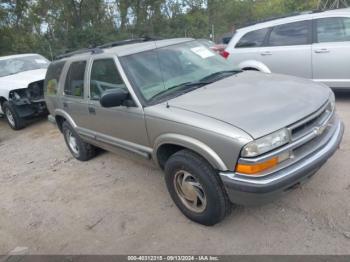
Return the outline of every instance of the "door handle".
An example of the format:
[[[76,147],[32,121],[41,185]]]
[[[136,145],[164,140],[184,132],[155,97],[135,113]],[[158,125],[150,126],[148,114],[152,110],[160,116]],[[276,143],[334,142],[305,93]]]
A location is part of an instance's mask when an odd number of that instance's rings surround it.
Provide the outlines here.
[[[261,55],[262,56],[268,56],[272,55],[272,52],[268,51],[264,51],[266,52],[262,52]]]
[[[96,114],[96,111],[94,107],[89,106],[88,109],[89,113],[92,114]]]
[[[68,108],[68,103],[67,102],[63,102],[63,106],[64,108]]]
[[[315,53],[319,54],[326,53],[330,53],[330,50],[325,48],[323,49],[318,49],[314,51]]]

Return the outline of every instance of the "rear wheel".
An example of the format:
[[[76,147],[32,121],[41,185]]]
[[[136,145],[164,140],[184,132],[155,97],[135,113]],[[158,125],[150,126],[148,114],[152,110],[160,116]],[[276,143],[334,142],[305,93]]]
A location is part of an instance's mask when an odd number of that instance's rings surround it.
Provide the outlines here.
[[[172,155],[165,165],[165,179],[168,190],[173,200],[182,213],[190,219],[201,224],[209,226],[213,225],[219,222],[230,212],[231,204],[229,201],[225,191],[215,169],[204,159],[198,155],[188,150],[182,150]]]
[[[70,151],[73,156],[77,159],[81,161],[85,161],[89,160],[95,156],[96,154],[96,148],[93,146],[83,141],[79,136],[77,132],[73,129],[69,123],[65,121],[62,125],[62,129],[66,144]]]
[[[2,106],[2,109],[7,121],[9,125],[12,129],[17,130],[22,129],[25,125],[25,120],[19,117],[19,116],[13,106],[8,102],[4,102]]]

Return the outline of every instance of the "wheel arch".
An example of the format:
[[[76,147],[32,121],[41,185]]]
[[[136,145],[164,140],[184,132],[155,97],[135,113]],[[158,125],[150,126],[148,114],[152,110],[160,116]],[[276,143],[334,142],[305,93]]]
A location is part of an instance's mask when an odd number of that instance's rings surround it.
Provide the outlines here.
[[[205,159],[216,169],[222,171],[228,170],[225,164],[222,160],[217,153],[204,143],[194,138],[182,135],[176,134],[165,134],[157,138],[155,144],[153,152],[152,157],[158,166],[163,169],[166,162],[172,155],[180,150],[185,149],[191,150],[201,156]]]
[[[65,111],[58,109],[56,110],[54,115],[56,123],[60,131],[62,132],[62,125],[64,121],[66,121],[74,128],[78,127],[77,126],[74,121]]]
[[[243,62],[242,61],[239,65],[239,68],[243,70],[255,70],[266,73],[271,73],[271,71],[264,63],[254,60],[248,60]]]

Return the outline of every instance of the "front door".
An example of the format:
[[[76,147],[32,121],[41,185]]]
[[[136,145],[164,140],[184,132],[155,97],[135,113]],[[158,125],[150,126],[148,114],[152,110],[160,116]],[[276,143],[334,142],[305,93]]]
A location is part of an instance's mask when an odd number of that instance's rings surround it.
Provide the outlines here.
[[[143,109],[135,105],[122,106],[111,108],[105,108],[101,106],[99,100],[103,92],[110,89],[124,89],[129,92],[117,68],[114,58],[97,58],[92,61],[89,82],[89,99],[88,110],[90,117],[88,127],[96,133],[96,140],[109,145],[124,148],[138,153],[147,152],[149,151],[148,144],[148,138],[146,129]]]
[[[311,41],[312,37],[311,30],[311,21],[300,21],[276,26],[272,28],[270,33],[266,41],[265,46],[260,48],[260,56],[259,60],[263,62],[273,73],[279,73],[312,79],[311,46]]]

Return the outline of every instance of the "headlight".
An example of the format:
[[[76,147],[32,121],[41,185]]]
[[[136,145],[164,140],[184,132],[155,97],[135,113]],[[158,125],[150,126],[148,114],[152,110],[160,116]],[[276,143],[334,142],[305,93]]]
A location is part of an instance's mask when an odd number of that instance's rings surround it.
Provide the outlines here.
[[[290,141],[289,134],[288,130],[285,128],[266,136],[248,143],[243,149],[241,155],[244,157],[254,157],[265,153],[281,146],[288,143]]]

